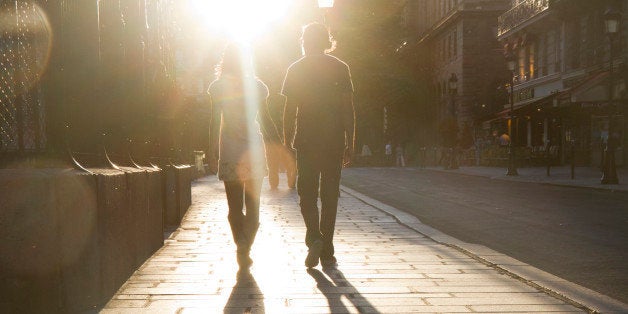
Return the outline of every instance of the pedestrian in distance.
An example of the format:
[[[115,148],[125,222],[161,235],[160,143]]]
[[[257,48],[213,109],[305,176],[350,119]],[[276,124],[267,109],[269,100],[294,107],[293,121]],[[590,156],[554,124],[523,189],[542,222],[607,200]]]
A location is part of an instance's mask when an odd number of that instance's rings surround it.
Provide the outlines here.
[[[405,163],[404,150],[401,144],[397,144],[396,149],[395,147],[396,162],[396,166],[399,167],[405,167]]]
[[[334,252],[333,240],[339,194],[339,188],[342,166],[350,164],[354,153],[354,136],[355,116],[353,104],[353,86],[348,65],[336,57],[329,55],[335,45],[326,26],[319,23],[310,23],[303,28],[301,41],[303,56],[288,68],[283,84],[282,93],[287,98],[284,113],[284,143],[288,150],[296,149],[297,171],[297,187],[301,211],[306,227],[305,243],[308,248],[305,266],[309,268],[317,266],[320,260],[323,267],[335,266],[337,262]],[[321,204],[320,215],[318,207],[319,187]]]
[[[279,93],[275,93],[269,97],[268,106],[268,111],[270,119],[274,124],[278,132],[280,141],[277,143],[273,140],[271,145],[267,145],[266,148],[269,172],[269,182],[272,189],[277,187],[279,182],[279,172],[285,172],[286,174],[288,188],[293,189],[296,185],[296,171],[297,173],[295,157],[292,151],[286,150],[283,144],[283,125],[282,121],[285,104],[285,97]]]
[[[387,142],[385,146],[385,160],[386,166],[391,166],[392,164],[392,150],[393,152],[392,144],[389,142]]]
[[[361,156],[362,161],[365,166],[370,166],[371,162],[370,161],[372,154],[372,152],[368,144],[363,144],[360,156]]]
[[[260,192],[263,179],[266,173],[266,165],[263,139],[258,121],[268,95],[268,89],[264,83],[255,77],[249,48],[241,45],[229,44],[224,51],[216,72],[216,79],[210,85],[208,91],[211,100],[212,112],[212,120],[210,128],[210,142],[212,163],[217,163],[217,175],[224,183],[228,206],[228,218],[234,241],[237,247],[237,261],[241,269],[247,269],[253,262],[249,254],[259,227]]]
[[[271,103],[279,102],[283,100],[283,97],[278,97],[274,95],[269,98],[265,107],[260,109],[260,122],[264,129],[269,131],[267,132],[263,132],[268,173],[268,180],[271,190],[277,190],[279,183],[279,176],[280,166],[283,161],[283,150],[284,150],[282,138],[271,115]]]

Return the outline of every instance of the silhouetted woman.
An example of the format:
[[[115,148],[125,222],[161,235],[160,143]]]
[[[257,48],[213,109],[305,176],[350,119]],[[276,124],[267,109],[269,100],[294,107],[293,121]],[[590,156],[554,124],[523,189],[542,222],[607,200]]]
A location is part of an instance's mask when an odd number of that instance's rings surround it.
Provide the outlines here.
[[[258,116],[263,108],[269,93],[265,84],[255,77],[249,51],[246,47],[230,43],[225,49],[220,63],[217,68],[217,79],[211,83],[208,92],[211,96],[212,108],[212,119],[210,137],[213,158],[218,158],[218,176],[224,183],[229,208],[228,219],[237,248],[237,260],[240,267],[249,267],[252,262],[249,254],[259,226],[259,212],[261,184],[266,172],[263,141],[258,122]],[[220,128],[218,141],[218,126]],[[218,151],[218,156],[213,155]]]

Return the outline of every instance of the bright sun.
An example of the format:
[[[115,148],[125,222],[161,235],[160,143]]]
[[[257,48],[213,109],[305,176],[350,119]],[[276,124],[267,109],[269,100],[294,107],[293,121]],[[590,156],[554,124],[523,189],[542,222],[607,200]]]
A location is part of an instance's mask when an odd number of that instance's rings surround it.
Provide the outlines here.
[[[262,32],[273,22],[284,16],[288,8],[289,0],[189,0],[190,7],[202,22],[209,30],[222,31],[235,40],[244,41],[249,41]]]

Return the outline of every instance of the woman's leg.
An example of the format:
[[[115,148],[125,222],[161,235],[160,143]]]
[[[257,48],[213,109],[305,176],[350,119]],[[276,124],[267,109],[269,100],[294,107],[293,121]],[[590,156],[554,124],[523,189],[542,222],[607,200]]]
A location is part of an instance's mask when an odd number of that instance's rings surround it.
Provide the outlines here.
[[[258,179],[252,179],[244,182],[244,201],[246,209],[246,214],[244,218],[244,224],[249,246],[249,250],[254,241],[259,225],[259,218],[260,196],[263,177]]]
[[[224,184],[229,208],[228,217],[234,240],[239,249],[242,247],[247,246],[246,239],[244,235],[244,223],[245,217],[243,212],[244,202],[244,186],[243,182],[237,181],[225,181]]]
[[[240,267],[249,267],[253,262],[249,255],[252,240],[250,233],[250,226],[247,220],[249,210],[247,201],[247,215],[244,215],[243,210],[247,192],[245,192],[247,184],[241,181],[232,181],[230,182],[225,182],[225,187],[229,208],[228,218],[231,228],[233,237],[237,247],[237,262]]]
[[[280,154],[281,153],[280,149],[282,148],[279,143],[270,142],[270,143],[265,144],[267,165],[268,169],[268,179],[271,189],[277,189],[279,181],[279,166],[281,157]]]

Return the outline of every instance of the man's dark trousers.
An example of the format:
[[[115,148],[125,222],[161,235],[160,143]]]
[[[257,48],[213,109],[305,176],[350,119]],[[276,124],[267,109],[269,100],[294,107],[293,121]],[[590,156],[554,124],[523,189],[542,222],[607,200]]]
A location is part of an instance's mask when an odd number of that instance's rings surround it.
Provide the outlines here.
[[[307,228],[305,243],[309,247],[318,239],[322,240],[323,244],[323,248],[321,252],[321,258],[330,257],[334,255],[333,239],[339,194],[339,188],[343,157],[343,152],[329,151],[314,151],[299,149],[297,151],[297,165],[298,171],[297,188],[300,200],[301,211]],[[319,212],[317,204],[319,192],[319,181],[320,183],[320,196],[322,205],[319,219]]]

